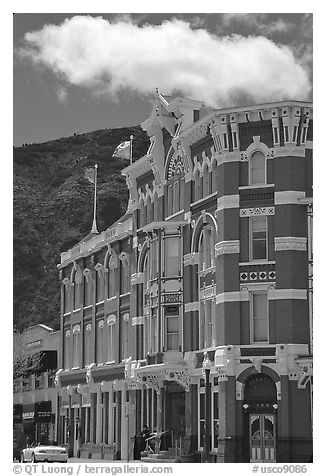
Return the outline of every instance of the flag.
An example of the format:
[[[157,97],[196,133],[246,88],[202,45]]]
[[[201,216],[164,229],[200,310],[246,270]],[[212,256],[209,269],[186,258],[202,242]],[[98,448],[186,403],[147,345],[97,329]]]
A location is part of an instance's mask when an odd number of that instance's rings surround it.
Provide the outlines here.
[[[90,182],[94,184],[95,184],[95,168],[89,168],[87,169],[86,169],[84,177]]]
[[[131,154],[131,141],[125,141],[123,142],[117,146],[113,154],[113,157],[115,157],[123,159],[130,160]]]

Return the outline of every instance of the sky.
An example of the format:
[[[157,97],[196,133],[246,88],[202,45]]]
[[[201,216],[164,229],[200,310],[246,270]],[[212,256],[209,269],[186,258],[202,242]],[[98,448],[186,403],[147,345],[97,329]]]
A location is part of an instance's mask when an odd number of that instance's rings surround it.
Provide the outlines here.
[[[312,14],[305,13],[89,13],[16,13],[13,17],[13,125],[14,145],[19,146],[25,143],[42,142],[56,138],[98,129],[122,127],[139,124],[149,116],[156,87],[163,94],[184,96],[204,102],[210,106],[218,108],[275,101],[287,99],[312,100]]]

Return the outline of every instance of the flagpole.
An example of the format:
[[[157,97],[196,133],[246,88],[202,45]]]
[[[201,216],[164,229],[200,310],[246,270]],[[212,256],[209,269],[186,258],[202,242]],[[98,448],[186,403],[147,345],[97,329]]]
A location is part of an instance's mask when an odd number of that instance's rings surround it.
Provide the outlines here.
[[[93,221],[91,233],[99,234],[98,233],[96,221],[96,211],[97,193],[97,174],[98,164],[95,164],[94,183],[94,204]]]
[[[133,135],[130,135],[130,164],[132,164],[132,160],[133,148],[132,150],[133,144]]]

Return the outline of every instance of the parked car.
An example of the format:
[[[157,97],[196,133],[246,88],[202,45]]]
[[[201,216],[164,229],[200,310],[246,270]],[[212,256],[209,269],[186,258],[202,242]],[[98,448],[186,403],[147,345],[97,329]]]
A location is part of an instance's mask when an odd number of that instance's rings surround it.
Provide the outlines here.
[[[68,462],[68,453],[66,448],[64,447],[52,445],[45,445],[35,444],[23,449],[21,453],[21,463],[30,462],[36,463],[39,462]]]

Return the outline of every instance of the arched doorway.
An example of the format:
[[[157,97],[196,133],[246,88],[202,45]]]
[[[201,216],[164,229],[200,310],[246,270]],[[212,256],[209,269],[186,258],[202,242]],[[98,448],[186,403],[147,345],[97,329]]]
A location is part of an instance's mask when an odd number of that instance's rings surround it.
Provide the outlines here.
[[[276,404],[277,398],[275,382],[269,376],[260,373],[250,376],[245,383],[244,396],[244,403],[243,407],[245,412],[246,425],[248,429],[249,450],[250,456],[250,462],[276,462],[276,417],[275,412],[277,408]]]

